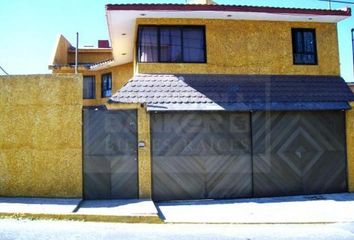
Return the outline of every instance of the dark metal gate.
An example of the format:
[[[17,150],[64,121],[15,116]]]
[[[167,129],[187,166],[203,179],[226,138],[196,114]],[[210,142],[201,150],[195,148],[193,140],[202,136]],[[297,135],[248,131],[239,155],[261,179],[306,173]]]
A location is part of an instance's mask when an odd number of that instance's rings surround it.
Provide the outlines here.
[[[217,198],[226,198],[247,197],[251,196],[252,192],[250,141],[250,121],[248,113],[237,113],[215,112],[211,113],[197,112],[193,113],[159,113],[151,115],[152,133],[153,185],[153,200]]]
[[[83,135],[84,149],[84,195],[85,199],[113,199],[134,198],[138,197],[137,155],[137,143],[136,110],[124,110],[114,111],[85,109],[83,113],[84,123]]]
[[[153,200],[162,200],[195,199],[212,198],[230,198],[272,196],[342,192],[346,192],[346,156],[344,112],[338,111],[311,111],[306,112],[264,112],[246,113],[224,112],[198,112],[190,113],[184,112],[152,113],[151,118],[152,142],[153,186]]]
[[[257,112],[252,114],[253,158],[254,196],[272,196],[306,194],[312,194],[342,192],[346,192],[346,157],[345,134],[344,112],[338,111],[309,111],[305,112]]]

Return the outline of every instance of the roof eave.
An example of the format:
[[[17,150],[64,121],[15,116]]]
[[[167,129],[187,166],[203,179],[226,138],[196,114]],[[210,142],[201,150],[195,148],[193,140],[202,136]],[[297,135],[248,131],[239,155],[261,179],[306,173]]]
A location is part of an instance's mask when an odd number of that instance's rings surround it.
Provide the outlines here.
[[[48,68],[50,70],[70,70],[75,69],[75,66],[67,64],[62,65],[58,65],[59,64],[55,65],[49,65]],[[85,71],[90,70],[90,68],[86,66],[82,65],[79,65],[78,68],[79,71]]]
[[[112,48],[79,48],[78,51],[80,53],[111,53],[113,51]],[[68,52],[71,53],[75,53],[75,49],[69,49]]]
[[[336,10],[316,9],[294,8],[268,7],[250,6],[228,5],[211,5],[189,4],[106,4],[106,11],[123,10],[139,10],[162,11],[214,11],[237,12],[254,12],[261,13],[284,14],[306,14],[317,15],[340,16],[351,16],[351,8],[347,8],[344,10]]]

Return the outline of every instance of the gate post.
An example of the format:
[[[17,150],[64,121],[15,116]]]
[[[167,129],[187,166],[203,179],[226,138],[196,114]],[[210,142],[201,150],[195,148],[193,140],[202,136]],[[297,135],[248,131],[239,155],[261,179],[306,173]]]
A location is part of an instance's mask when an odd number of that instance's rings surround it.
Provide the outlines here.
[[[350,192],[354,192],[354,109],[353,109],[346,111],[346,129],[347,149],[347,156],[348,186],[348,191]],[[351,105],[354,108],[354,102],[352,102]]]
[[[139,198],[144,198],[151,199],[152,192],[151,175],[152,170],[151,159],[151,154],[150,131],[150,114],[146,110],[145,106],[139,106],[137,111],[138,115],[138,156],[138,172],[139,194]]]

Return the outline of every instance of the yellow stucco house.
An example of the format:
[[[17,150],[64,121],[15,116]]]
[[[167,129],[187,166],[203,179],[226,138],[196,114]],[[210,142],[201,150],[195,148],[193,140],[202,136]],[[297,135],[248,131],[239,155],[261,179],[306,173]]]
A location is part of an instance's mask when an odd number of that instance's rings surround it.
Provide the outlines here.
[[[340,75],[337,30],[337,23],[351,15],[350,9],[342,10],[305,9],[227,5],[218,5],[210,1],[195,1],[190,4],[106,4],[106,12],[110,41],[100,41],[98,48],[78,48],[78,71],[83,74],[83,194],[86,199],[150,198],[158,201],[163,200],[254,197],[345,192],[354,190],[353,117],[350,104],[354,97]],[[60,35],[50,69],[55,73],[73,73],[75,66],[75,47]]]

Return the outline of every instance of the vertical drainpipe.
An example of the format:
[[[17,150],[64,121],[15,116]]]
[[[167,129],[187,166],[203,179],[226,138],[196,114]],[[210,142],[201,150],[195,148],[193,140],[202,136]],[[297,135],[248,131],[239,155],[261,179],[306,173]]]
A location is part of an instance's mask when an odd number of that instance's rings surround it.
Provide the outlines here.
[[[79,73],[78,72],[78,52],[79,34],[77,31],[76,36],[76,42],[75,57],[75,74]]]
[[[354,75],[354,28],[352,28],[351,31],[352,46],[352,52],[353,66],[352,65],[353,69],[353,77]]]

